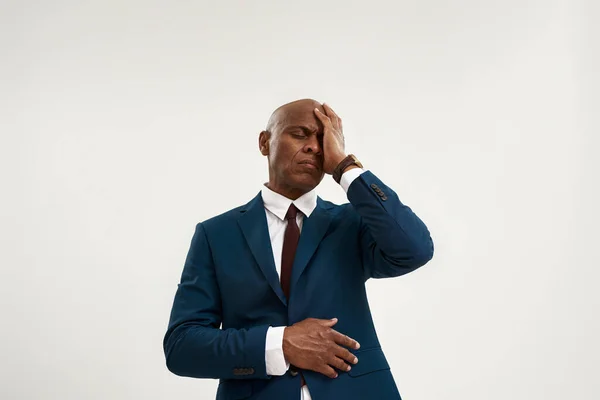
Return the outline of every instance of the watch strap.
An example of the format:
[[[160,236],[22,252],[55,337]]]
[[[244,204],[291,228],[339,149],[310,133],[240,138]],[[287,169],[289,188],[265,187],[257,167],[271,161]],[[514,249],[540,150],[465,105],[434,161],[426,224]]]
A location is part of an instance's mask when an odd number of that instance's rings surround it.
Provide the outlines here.
[[[354,164],[361,168],[363,167],[359,160],[353,154],[349,154],[336,166],[332,174],[335,181],[339,184],[343,173],[345,169],[349,166]]]

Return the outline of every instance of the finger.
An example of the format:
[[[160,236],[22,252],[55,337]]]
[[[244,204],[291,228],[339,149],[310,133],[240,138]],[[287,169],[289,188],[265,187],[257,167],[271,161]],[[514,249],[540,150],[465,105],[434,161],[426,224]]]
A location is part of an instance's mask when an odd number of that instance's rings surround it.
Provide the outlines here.
[[[314,108],[316,109],[314,111],[317,117],[322,122],[324,126],[328,127],[332,127],[332,122],[330,118],[325,114],[321,112],[318,108]]]
[[[337,128],[341,128],[341,119],[328,104],[324,103],[323,102],[323,107],[327,115],[332,121],[333,125]]]
[[[325,110],[328,116],[332,116],[336,118],[340,118],[339,117],[331,107],[327,103],[323,103],[323,107]]]
[[[338,374],[333,368],[328,365],[324,365],[316,371],[332,379],[337,378]]]
[[[327,320],[321,319],[316,320],[322,325],[328,327],[334,326],[338,321],[338,319],[337,318],[333,318]]]
[[[335,355],[341,359],[342,359],[351,364],[355,364],[358,362],[358,358],[346,348],[340,346],[336,346],[335,353]]]
[[[346,372],[350,370],[351,366],[346,363],[345,361],[340,358],[333,356],[329,361],[328,363],[329,365],[338,369]]]
[[[332,330],[333,334],[333,339],[336,343],[346,347],[357,349],[360,347],[360,344],[355,340],[349,337],[334,330]]]

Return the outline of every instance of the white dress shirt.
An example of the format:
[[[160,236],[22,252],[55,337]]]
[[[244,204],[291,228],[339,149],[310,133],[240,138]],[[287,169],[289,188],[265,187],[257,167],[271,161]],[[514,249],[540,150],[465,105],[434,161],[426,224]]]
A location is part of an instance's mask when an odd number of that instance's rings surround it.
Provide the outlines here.
[[[285,216],[292,202],[300,211],[295,218],[301,233],[304,217],[309,217],[317,205],[317,195],[315,189],[308,192],[293,201],[271,190],[264,183],[261,192],[265,208],[268,229],[277,273],[280,277],[282,249],[287,222]],[[270,326],[267,332],[265,349],[266,371],[268,375],[280,376],[285,374],[289,368],[289,364],[285,359],[282,348],[284,326],[276,327]],[[354,168],[342,173],[340,184],[346,193],[350,185],[364,170],[360,168]],[[306,385],[302,389],[301,400],[311,400],[311,396]]]

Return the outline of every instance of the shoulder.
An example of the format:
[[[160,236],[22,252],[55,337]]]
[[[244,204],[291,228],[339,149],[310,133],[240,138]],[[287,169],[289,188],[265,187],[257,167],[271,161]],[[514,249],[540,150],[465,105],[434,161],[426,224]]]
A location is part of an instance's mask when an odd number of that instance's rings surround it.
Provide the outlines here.
[[[198,227],[202,227],[205,231],[207,230],[212,231],[226,229],[231,229],[233,225],[236,225],[238,220],[243,214],[245,212],[251,209],[256,210],[260,209],[264,210],[261,197],[260,192],[246,203],[226,211],[197,223]]]
[[[318,197],[318,205],[325,210],[334,218],[342,218],[346,219],[359,218],[358,214],[354,208],[351,203],[347,202],[340,204],[336,204]]]
[[[229,210],[204,220],[198,223],[198,225],[202,225],[205,229],[213,229],[224,225],[228,225],[232,223],[236,223],[237,220],[246,207],[242,205]]]

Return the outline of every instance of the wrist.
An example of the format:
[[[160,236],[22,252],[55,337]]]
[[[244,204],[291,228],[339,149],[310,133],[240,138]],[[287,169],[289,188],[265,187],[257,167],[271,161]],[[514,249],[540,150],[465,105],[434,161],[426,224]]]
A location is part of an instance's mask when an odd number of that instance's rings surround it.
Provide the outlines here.
[[[353,167],[363,168],[363,166],[357,158],[353,154],[349,154],[337,164],[333,171],[332,176],[337,183],[340,183],[341,178],[342,174]]]
[[[353,164],[343,169],[342,174],[347,171],[352,169],[359,168],[361,168],[355,164]]]
[[[342,153],[334,158],[334,160],[335,160],[333,164],[335,166],[339,165],[347,156],[347,154],[343,153]]]
[[[282,346],[282,348],[284,355],[287,361],[287,357],[286,355],[288,348],[289,348],[287,338],[288,340],[289,327],[285,327],[283,331]]]

